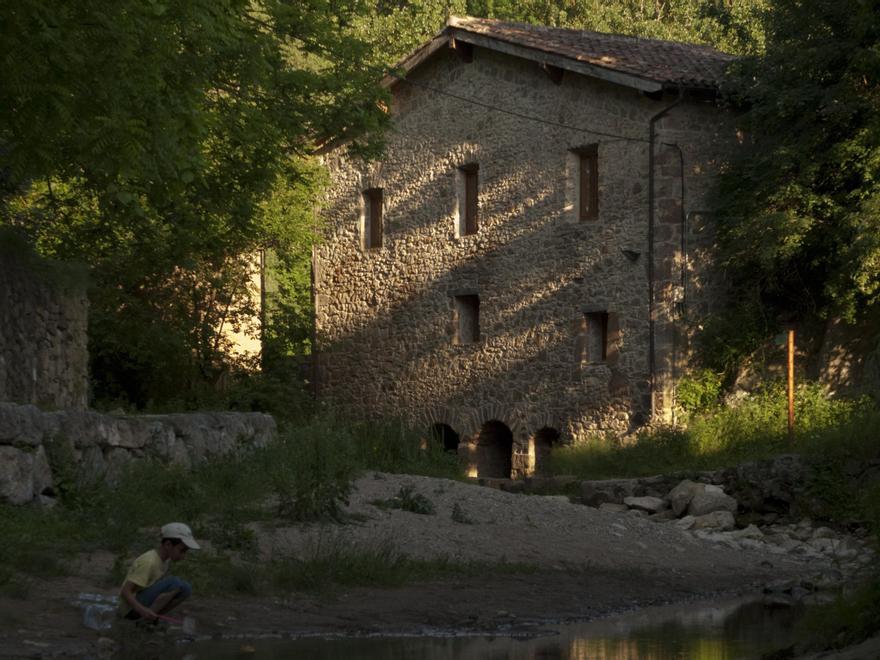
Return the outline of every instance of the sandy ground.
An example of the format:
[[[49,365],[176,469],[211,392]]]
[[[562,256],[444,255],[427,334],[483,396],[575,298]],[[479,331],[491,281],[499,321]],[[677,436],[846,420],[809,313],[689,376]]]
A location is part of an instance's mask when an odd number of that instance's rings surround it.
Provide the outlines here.
[[[496,563],[501,561],[525,563],[538,567],[533,573],[493,572],[405,586],[397,589],[355,588],[319,596],[296,593],[283,597],[210,598],[195,596],[179,614],[196,618],[200,637],[238,635],[245,638],[271,634],[371,632],[386,633],[427,631],[433,629],[510,630],[548,622],[586,620],[620,611],[720,594],[758,592],[766,582],[813,573],[825,567],[789,557],[729,548],[697,539],[669,524],[657,523],[631,515],[611,514],[568,502],[564,497],[518,495],[453,481],[403,475],[369,474],[358,481],[348,510],[360,522],[344,525],[264,526],[258,535],[263,556],[310,556],[319,548],[342,544],[391,544],[412,557]],[[0,597],[0,657],[40,657],[81,656],[95,651],[102,634],[83,627],[81,610],[70,603],[80,591],[112,595],[116,589],[105,587],[114,557],[102,552],[82,558],[73,576],[33,582],[26,598]],[[392,498],[405,486],[431,500],[436,510],[432,516],[379,507],[370,502]],[[174,643],[173,630],[159,643]],[[195,554],[186,561],[199,561]]]

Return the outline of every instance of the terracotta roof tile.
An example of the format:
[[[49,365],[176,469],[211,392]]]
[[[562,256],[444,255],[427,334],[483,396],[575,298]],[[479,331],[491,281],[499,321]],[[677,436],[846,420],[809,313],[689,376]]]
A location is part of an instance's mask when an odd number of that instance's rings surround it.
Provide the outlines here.
[[[719,85],[724,69],[735,57],[706,46],[668,41],[569,29],[533,25],[470,17],[450,17],[449,27],[489,38],[567,58],[605,69],[658,82],[666,86],[680,86],[703,88],[715,88]]]

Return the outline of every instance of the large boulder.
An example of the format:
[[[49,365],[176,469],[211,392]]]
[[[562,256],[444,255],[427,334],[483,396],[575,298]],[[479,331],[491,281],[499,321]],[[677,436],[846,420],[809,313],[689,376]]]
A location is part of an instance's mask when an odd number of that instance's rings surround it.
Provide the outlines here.
[[[710,485],[702,485],[702,488],[695,493],[688,506],[687,513],[696,517],[719,511],[726,511],[732,514],[736,512],[738,507],[737,501],[733,498],[724,493],[721,487]]]
[[[677,516],[682,516],[687,510],[694,496],[703,489],[704,484],[697,483],[690,480],[683,480],[674,488],[668,493],[667,498],[670,502],[670,506]]]

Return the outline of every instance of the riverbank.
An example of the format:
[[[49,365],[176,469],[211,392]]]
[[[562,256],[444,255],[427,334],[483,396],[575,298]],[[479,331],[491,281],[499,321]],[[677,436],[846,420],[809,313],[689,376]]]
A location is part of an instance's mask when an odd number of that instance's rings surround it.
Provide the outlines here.
[[[418,633],[433,629],[487,632],[526,629],[545,623],[587,620],[637,608],[724,594],[758,593],[769,584],[815,578],[830,568],[826,559],[774,553],[760,547],[736,548],[640,515],[616,513],[570,503],[566,497],[519,495],[445,479],[371,472],[357,481],[344,513],[348,524],[291,524],[275,519],[247,523],[242,532],[255,543],[233,557],[243,574],[255,575],[280,561],[307,566],[317,556],[342,549],[383,548],[396,556],[444,566],[443,572],[394,587],[327,585],[317,590],[289,589],[262,583],[255,593],[210,590],[211,579],[221,568],[213,539],[202,538],[204,550],[187,558],[175,571],[189,570],[197,594],[179,613],[196,619],[196,637],[240,636],[245,639],[277,634]],[[78,556],[63,577],[28,579],[26,591],[0,594],[0,619],[7,623],[0,634],[0,657],[58,657],[96,653],[102,636],[118,640],[101,642],[108,653],[134,634],[133,628],[109,633],[90,630],[83,625],[83,611],[72,603],[80,593],[115,594],[120,569],[129,560],[101,550]],[[148,640],[151,647],[174,644],[183,632],[173,630]],[[407,508],[401,504],[401,492],[420,505]]]

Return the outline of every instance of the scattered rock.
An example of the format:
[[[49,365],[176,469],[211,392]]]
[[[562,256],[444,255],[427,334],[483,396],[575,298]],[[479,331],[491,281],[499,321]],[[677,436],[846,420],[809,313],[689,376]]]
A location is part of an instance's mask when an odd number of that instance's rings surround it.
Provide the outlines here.
[[[859,555],[863,548],[859,542],[850,537],[845,537],[835,544],[832,550],[832,553],[839,558],[853,558]]]
[[[816,551],[824,553],[829,553],[833,552],[838,544],[833,539],[827,538],[813,538],[806,542],[811,547],[815,549]]]
[[[732,536],[738,539],[745,539],[764,540],[764,534],[758,527],[752,524],[743,529],[736,530],[730,533]]]
[[[789,579],[783,579],[781,580],[775,580],[764,585],[763,592],[769,594],[776,594],[791,593],[792,589],[797,585],[797,581]]]
[[[809,462],[800,455],[781,455],[771,459],[745,463],[724,471],[721,481],[727,486],[727,492],[736,498],[744,510],[786,515],[794,514],[803,509],[808,499],[808,486],[813,472]]]
[[[829,569],[822,572],[815,577],[813,581],[817,589],[828,589],[835,588],[843,582],[844,578],[843,574],[839,570],[833,569]]]
[[[97,647],[97,654],[99,658],[111,658],[117,653],[119,644],[113,639],[108,637],[100,637],[97,641],[96,645]]]
[[[713,511],[707,514],[694,516],[693,529],[731,530],[735,528],[735,520],[733,514],[729,511]]]
[[[694,525],[696,520],[694,516],[688,515],[672,523],[677,527],[683,530],[687,530],[691,529]]]
[[[581,496],[583,503],[589,506],[596,507],[604,503],[615,503],[622,504],[625,497],[633,496],[633,484],[632,480],[603,480],[601,481],[584,481],[581,485]]]
[[[626,513],[629,509],[628,505],[606,502],[599,505],[598,509],[602,511],[613,513]]]
[[[657,497],[645,496],[643,497],[628,497],[624,499],[624,503],[627,507],[653,514],[658,513],[668,508],[667,503],[662,499]]]

